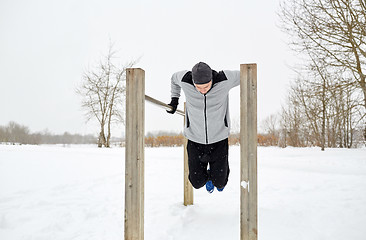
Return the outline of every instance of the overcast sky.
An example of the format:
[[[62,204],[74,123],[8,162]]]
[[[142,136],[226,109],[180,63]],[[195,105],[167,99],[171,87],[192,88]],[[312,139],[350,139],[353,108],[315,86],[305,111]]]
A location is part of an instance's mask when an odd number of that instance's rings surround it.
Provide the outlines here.
[[[278,0],[260,0],[256,1],[242,0],[190,0],[186,1],[152,0],[129,1],[63,0],[0,0],[0,125],[5,125],[12,120],[29,127],[32,132],[48,129],[54,133],[68,132],[85,134],[98,132],[93,122],[86,124],[79,97],[75,93],[75,89],[80,83],[83,71],[100,59],[107,51],[110,39],[114,42],[121,62],[125,62],[142,57],[137,66],[145,70],[146,80],[146,94],[168,103],[170,99],[170,77],[174,72],[191,68],[197,62],[204,61],[216,70],[238,70],[241,63],[258,63],[258,118],[259,122],[269,115],[278,111],[285,99],[289,83],[293,75],[289,67],[295,59],[286,44],[286,35],[278,29]],[[156,106],[146,103],[146,132],[163,130],[170,131],[181,131],[183,124],[182,116],[172,116]],[[231,119],[239,119],[239,87],[231,91],[230,103]],[[115,133],[119,137],[124,128]],[[183,96],[179,102],[185,101]]]

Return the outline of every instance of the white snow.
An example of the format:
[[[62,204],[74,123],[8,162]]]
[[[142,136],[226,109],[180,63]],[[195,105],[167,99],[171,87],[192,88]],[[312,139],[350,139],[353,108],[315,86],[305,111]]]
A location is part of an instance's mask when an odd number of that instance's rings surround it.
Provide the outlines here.
[[[243,188],[248,190],[249,193],[249,180],[248,182],[244,181],[243,182],[242,180],[241,185]]]
[[[0,240],[122,240],[124,235],[124,148],[100,149],[93,146],[20,146],[0,145]],[[327,149],[323,153],[317,148],[260,148],[258,150],[258,235],[260,240],[342,240],[346,239],[359,240],[366,239],[366,149]],[[239,239],[239,201],[240,197],[239,158],[239,147],[231,147],[229,155],[231,171],[228,184],[222,193],[216,190],[209,195],[204,188],[194,191],[194,206],[183,207],[183,148],[145,148],[145,240],[192,240]]]

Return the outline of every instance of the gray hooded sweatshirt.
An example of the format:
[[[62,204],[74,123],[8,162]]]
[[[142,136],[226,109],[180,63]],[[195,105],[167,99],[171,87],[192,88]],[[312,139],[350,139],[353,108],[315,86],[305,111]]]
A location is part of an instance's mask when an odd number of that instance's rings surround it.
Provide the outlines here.
[[[213,81],[211,89],[205,94],[200,93],[195,87],[192,80],[192,75],[191,71],[184,70],[173,74],[171,80],[171,97],[180,97],[181,89],[183,89],[186,99],[186,122],[184,130],[184,136],[194,142],[205,144],[211,144],[228,138],[230,131],[229,100],[229,90],[234,87],[240,85],[240,71],[234,71],[226,70],[218,72],[213,70],[212,73]]]

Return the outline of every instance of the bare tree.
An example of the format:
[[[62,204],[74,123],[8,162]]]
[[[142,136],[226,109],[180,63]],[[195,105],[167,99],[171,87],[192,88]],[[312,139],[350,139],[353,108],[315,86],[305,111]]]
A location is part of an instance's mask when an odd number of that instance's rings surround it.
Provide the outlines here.
[[[280,133],[279,132],[279,114],[271,114],[271,115],[267,117],[262,121],[261,126],[263,132],[268,136],[269,142],[268,144],[272,146],[274,146],[278,145],[278,141]]]
[[[348,78],[350,84],[353,84],[362,90],[363,94],[363,104],[366,110],[366,82],[365,84],[366,72],[366,4],[365,0],[286,0],[281,3],[279,15],[281,20],[281,27],[291,38],[290,45],[296,52],[305,52],[309,54],[325,61],[328,66],[340,68],[353,76],[352,78]]]
[[[98,147],[110,147],[111,129],[111,124],[115,122],[124,124],[124,114],[123,106],[125,90],[126,69],[133,66],[136,62],[135,60],[123,65],[115,65],[114,62],[116,53],[113,49],[113,45],[110,44],[107,55],[101,60],[97,66],[84,72],[81,86],[77,88],[76,92],[82,97],[82,108],[85,108],[87,121],[92,119],[96,119],[100,126],[98,141]],[[107,137],[105,132],[107,129]]]
[[[328,105],[330,100],[329,93],[329,86],[333,77],[332,72],[328,71],[333,69],[327,67],[323,59],[319,59],[315,56],[312,56],[310,52],[308,54],[312,60],[305,68],[305,76],[302,76],[303,73],[298,72],[300,77],[296,80],[294,85],[291,90],[299,101],[302,110],[307,123],[308,128],[312,133],[315,138],[315,145],[320,145],[322,152],[325,148],[326,138],[326,120],[329,114],[328,109],[329,111]],[[309,141],[314,145],[314,139],[310,139],[310,135],[307,130],[307,136]]]
[[[279,146],[284,148],[287,147],[288,143],[287,142],[287,137],[290,127],[289,128],[290,122],[289,124],[290,120],[288,110],[289,109],[285,106],[282,106],[282,108],[280,116],[281,116],[280,123],[280,127],[279,142]]]
[[[27,140],[30,131],[29,128],[23,125],[17,124],[16,122],[10,121],[6,129],[7,132],[10,138],[10,142],[14,143],[18,143],[23,144],[27,143],[28,139]]]
[[[292,85],[290,89],[288,101],[281,114],[282,129],[287,129],[282,132],[281,145],[288,144],[294,146],[320,146],[323,151],[325,147],[352,147],[355,139],[355,133],[359,132],[365,113],[364,108],[361,104],[362,95],[361,91],[352,84],[343,84],[349,81],[343,78],[346,76],[339,73],[325,65],[317,65],[322,62],[314,62],[302,72],[298,71],[298,77]]]
[[[303,132],[304,126],[306,122],[304,116],[302,112],[301,105],[299,101],[293,91],[290,91],[286,105],[282,107],[280,123],[280,131],[279,146],[284,147],[288,145],[296,147],[300,147],[304,146],[304,141]]]
[[[0,126],[0,144],[2,142],[6,142],[7,140],[6,131],[4,127]]]

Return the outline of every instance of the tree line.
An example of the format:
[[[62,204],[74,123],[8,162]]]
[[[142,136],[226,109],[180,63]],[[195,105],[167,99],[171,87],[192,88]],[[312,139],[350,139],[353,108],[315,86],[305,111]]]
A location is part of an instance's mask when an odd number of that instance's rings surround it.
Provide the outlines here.
[[[29,144],[33,145],[46,144],[98,144],[98,137],[91,134],[86,135],[76,134],[72,134],[65,132],[62,134],[53,134],[46,130],[39,132],[32,133],[27,126],[11,121],[6,126],[0,126],[0,143],[11,144]],[[145,147],[172,147],[183,146],[184,140],[185,139],[182,133],[177,133],[171,132],[161,131],[157,133],[148,133],[145,137]],[[234,133],[229,136],[229,145],[239,145],[240,141],[240,137],[239,133]],[[270,145],[266,135],[258,134],[258,143],[262,146],[268,146]],[[111,138],[111,143],[117,146],[124,146],[124,139],[120,138]]]
[[[296,76],[289,91],[287,100],[284,104],[280,113],[267,118],[264,124],[267,133],[272,135],[279,146],[320,146],[323,151],[325,147],[353,147],[365,143],[366,139],[366,10],[366,2],[362,0],[288,0],[281,2],[278,14],[280,19],[280,27],[288,36],[288,43],[290,47],[301,59],[301,65],[292,66]]]
[[[185,138],[182,133],[175,133],[162,132],[155,134],[150,134],[152,133],[147,134],[145,138],[145,147],[170,147],[183,146]],[[267,134],[265,133],[261,133],[259,134],[258,135],[258,145],[261,146],[276,146],[278,142],[279,141],[274,140],[272,135]],[[232,146],[234,145],[239,146],[240,144],[240,133],[232,132],[234,133],[231,133],[228,139],[229,145]]]
[[[62,134],[53,134],[46,130],[42,131],[44,132],[39,132],[31,133],[28,127],[12,121],[5,126],[0,126],[0,143],[19,144],[32,144],[36,145],[41,144],[96,144],[97,138],[91,134],[87,135],[73,134],[66,132]]]

